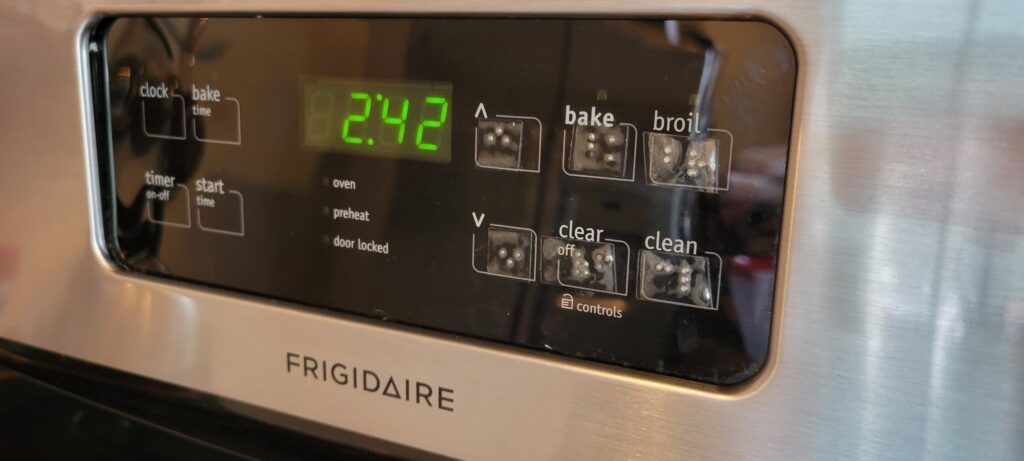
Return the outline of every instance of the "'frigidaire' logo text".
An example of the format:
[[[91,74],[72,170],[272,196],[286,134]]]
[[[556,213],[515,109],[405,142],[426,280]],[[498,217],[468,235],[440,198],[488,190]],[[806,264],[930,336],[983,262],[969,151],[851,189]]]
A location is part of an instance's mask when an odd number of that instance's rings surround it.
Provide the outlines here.
[[[332,384],[340,387],[349,388],[445,411],[454,412],[455,394],[453,389],[409,379],[376,372],[366,368],[350,367],[343,363],[287,352],[286,355],[287,373],[300,375],[304,378]]]

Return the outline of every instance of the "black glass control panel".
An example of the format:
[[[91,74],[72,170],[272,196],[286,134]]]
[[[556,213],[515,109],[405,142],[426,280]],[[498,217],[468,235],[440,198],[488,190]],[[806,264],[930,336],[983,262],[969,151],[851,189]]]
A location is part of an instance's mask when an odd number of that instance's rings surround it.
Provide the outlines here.
[[[193,282],[450,333],[714,384],[737,384],[758,373],[767,358],[778,263],[796,72],[795,51],[774,26],[756,21],[650,19],[486,18],[209,18],[132,17],[106,20],[96,31],[93,74],[108,251],[126,270]]]

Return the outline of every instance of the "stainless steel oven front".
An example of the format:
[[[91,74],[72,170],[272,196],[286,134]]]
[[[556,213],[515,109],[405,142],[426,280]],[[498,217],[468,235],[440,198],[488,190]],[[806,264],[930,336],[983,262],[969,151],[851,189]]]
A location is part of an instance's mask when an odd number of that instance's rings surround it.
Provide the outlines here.
[[[890,5],[884,2],[641,2],[414,3],[245,1],[232,4],[166,2],[144,5],[100,1],[47,5],[18,2],[0,8],[3,116],[0,165],[0,335],[6,344],[30,347],[223,399],[237,413],[285,415],[278,425],[307,421],[431,454],[461,458],[919,459],[956,458],[1016,459],[1021,451],[1024,318],[1021,122],[1024,8],[1009,1]]]

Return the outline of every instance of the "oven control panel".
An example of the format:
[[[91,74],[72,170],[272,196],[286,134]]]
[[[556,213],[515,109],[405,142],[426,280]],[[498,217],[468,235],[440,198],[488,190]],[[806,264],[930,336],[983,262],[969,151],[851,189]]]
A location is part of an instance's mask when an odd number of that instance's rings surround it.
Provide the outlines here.
[[[796,74],[796,56],[787,38],[771,24],[755,21],[662,19],[125,17],[108,19],[100,30],[101,58],[92,64],[107,250],[123,269],[525,348],[718,385],[738,384],[756,375],[767,359],[777,276]]]

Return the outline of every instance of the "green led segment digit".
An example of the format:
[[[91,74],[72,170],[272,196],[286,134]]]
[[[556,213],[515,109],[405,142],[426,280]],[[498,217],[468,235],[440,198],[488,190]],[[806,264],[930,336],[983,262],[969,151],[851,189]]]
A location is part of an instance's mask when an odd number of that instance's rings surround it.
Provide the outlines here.
[[[381,81],[371,80],[334,80],[317,77],[303,77],[303,87],[297,96],[303,112],[299,117],[303,124],[298,130],[302,138],[302,148],[398,160],[408,159],[436,163],[451,163],[452,131],[456,113],[450,82]]]
[[[406,128],[406,121],[408,116],[409,100],[404,98],[402,100],[399,117],[393,117],[389,115],[391,98],[384,97],[381,112],[381,117],[383,124],[380,128],[381,140],[386,139],[383,132],[387,125],[392,125],[397,126],[397,131],[395,137],[397,144],[404,144],[404,139]]]
[[[350,94],[349,109],[350,114],[345,119],[342,125],[341,136],[345,143],[356,144],[363,144],[364,141],[362,137],[354,136],[350,136],[350,128],[353,123],[363,123],[368,119],[371,111],[371,99],[369,93],[359,92],[354,92]],[[351,113],[352,109],[352,101],[364,100],[361,114],[355,113]]]
[[[447,118],[448,102],[446,98],[435,96],[430,96],[425,99],[425,103],[421,112],[423,119],[418,126],[415,139],[416,147],[421,150],[430,151],[437,151],[439,148],[440,139],[436,139],[433,143],[428,142],[424,142],[424,133],[427,128],[439,128],[446,122]],[[428,107],[432,105],[440,105],[439,114],[436,119],[427,119],[426,114]],[[443,130],[437,130],[435,136],[439,138]]]
[[[307,102],[311,108],[307,111],[308,115],[306,126],[308,138],[315,141],[322,141],[327,138],[331,130],[332,121],[331,120],[334,112],[335,94],[327,91],[315,91],[309,98]]]

